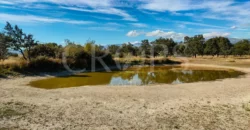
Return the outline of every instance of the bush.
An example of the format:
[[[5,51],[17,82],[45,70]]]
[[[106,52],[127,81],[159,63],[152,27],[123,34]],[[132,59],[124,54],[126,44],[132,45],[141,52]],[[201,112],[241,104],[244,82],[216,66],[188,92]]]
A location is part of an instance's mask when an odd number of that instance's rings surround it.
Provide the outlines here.
[[[27,68],[27,62],[23,60],[21,60],[21,61],[13,63],[12,62],[3,64],[0,65],[2,69],[3,69],[11,71],[15,71],[19,72],[22,71]]]
[[[47,57],[41,56],[40,56],[36,58],[31,60],[28,65],[28,68],[35,71],[44,72],[53,72],[57,71],[62,70],[62,63],[60,59],[51,59]]]
[[[1,65],[0,67],[0,78],[6,78],[8,76],[16,76],[20,74],[18,73],[17,72],[6,69],[4,69]]]
[[[111,54],[100,51],[95,53],[97,54],[95,56],[97,57],[95,58],[100,57],[102,61],[104,61],[105,64],[109,66],[111,65],[115,65],[115,60],[114,62],[113,58]],[[94,67],[98,68],[103,67],[103,66],[97,58],[96,61],[96,66]],[[91,64],[90,62],[89,64]]]
[[[56,43],[49,43],[45,44],[39,44],[31,49],[30,52],[31,57],[34,58],[38,57],[39,56],[43,56],[51,58],[59,58],[61,55],[62,51],[62,47],[57,45]]]
[[[80,69],[87,68],[89,67],[91,62],[91,58],[89,54],[82,50],[78,52],[77,52],[72,56],[68,56],[67,59],[67,63],[70,68],[75,69]]]

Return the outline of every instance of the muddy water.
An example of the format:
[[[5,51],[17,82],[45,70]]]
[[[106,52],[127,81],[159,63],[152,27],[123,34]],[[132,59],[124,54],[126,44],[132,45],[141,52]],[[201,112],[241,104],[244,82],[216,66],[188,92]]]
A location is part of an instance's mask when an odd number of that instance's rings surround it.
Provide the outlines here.
[[[218,70],[202,68],[185,68],[173,66],[171,67],[167,66],[162,67],[145,67],[131,68],[123,71],[103,72],[97,72],[85,73],[74,75],[69,76],[52,78],[48,79],[40,80],[31,82],[30,84],[32,87],[48,89],[64,88],[73,87],[85,86],[98,85],[107,85],[111,86],[113,85],[117,86],[132,85],[138,85],[161,84],[176,84],[196,82],[203,81],[212,81],[220,79],[231,78],[236,78],[244,74],[244,73],[232,70]]]

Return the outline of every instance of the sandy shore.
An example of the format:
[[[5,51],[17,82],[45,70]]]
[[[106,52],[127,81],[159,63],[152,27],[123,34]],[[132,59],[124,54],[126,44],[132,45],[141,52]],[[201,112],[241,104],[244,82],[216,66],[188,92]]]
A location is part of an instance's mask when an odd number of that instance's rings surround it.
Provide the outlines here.
[[[193,130],[245,130],[250,129],[250,69],[246,68],[229,67],[213,65],[208,65],[210,67],[234,69],[246,72],[248,74],[240,78],[228,79],[210,82],[203,82],[174,85],[158,85],[131,87],[127,86],[122,87],[116,86],[112,87],[102,86],[94,86],[49,90],[35,88],[31,88],[27,84],[31,81],[47,77],[28,77],[13,79],[6,79],[0,80],[0,130],[5,129],[66,129],[73,130],[88,129],[92,130],[97,129],[102,129],[106,130],[115,129],[146,129],[151,130],[162,129],[166,130],[170,129]],[[195,64],[188,64],[194,66],[199,66]],[[207,67],[207,65],[198,65],[200,66]]]

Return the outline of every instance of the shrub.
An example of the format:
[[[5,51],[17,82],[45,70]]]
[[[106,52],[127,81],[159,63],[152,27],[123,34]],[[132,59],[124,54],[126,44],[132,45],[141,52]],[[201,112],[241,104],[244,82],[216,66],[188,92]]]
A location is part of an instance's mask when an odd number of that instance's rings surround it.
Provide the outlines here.
[[[88,68],[90,66],[91,62],[91,58],[89,54],[82,50],[83,51],[80,51],[74,54],[73,56],[67,57],[67,64],[68,64],[70,68],[77,69]]]
[[[31,49],[30,52],[31,57],[34,58],[38,57],[39,56],[43,56],[51,58],[59,58],[62,52],[62,47],[57,45],[56,43],[48,43],[46,44],[39,44]]]
[[[6,36],[2,33],[0,33],[0,60],[5,60],[7,57],[9,45],[8,43],[9,41],[9,37]]]
[[[5,69],[11,71],[18,71],[18,72],[22,71],[27,68],[27,62],[23,60],[21,60],[17,62],[8,62],[10,63],[6,62],[0,65],[2,69]]]
[[[40,56],[36,58],[31,60],[28,65],[28,67],[29,69],[41,72],[50,72],[62,70],[62,65],[61,60],[57,59],[52,59],[47,57],[41,56]]]
[[[94,56],[99,57],[100,57],[102,61],[104,61],[105,64],[109,66],[112,65],[116,64],[115,63],[115,61],[113,59],[112,55],[108,53],[102,52],[104,51],[100,51],[95,53],[97,54]],[[98,68],[103,67],[103,66],[99,60],[98,59],[94,59],[96,60],[96,64],[95,67]],[[89,64],[91,64],[90,62]]]
[[[0,67],[0,78],[6,78],[8,76],[16,76],[20,74],[18,73],[17,72],[6,69],[4,69],[1,65]]]

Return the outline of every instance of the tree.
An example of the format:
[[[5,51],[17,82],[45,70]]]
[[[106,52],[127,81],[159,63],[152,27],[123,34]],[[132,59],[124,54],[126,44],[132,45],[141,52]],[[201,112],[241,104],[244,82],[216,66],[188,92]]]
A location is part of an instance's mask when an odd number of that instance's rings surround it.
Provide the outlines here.
[[[243,55],[247,55],[250,54],[250,44],[248,40],[242,40],[238,42],[234,45],[233,50],[233,54],[241,56]]]
[[[151,53],[151,46],[148,40],[146,39],[141,41],[140,49],[140,53],[146,56],[147,58]]]
[[[203,35],[196,35],[193,37],[186,37],[184,38],[186,45],[187,43],[187,48],[186,52],[191,55],[192,55],[196,58],[197,55],[204,55],[204,47],[205,37],[204,39]]]
[[[120,46],[116,45],[109,45],[108,48],[109,52],[113,55],[117,53],[118,50],[119,52]]]
[[[122,53],[126,55],[130,54],[134,56],[135,55],[136,55],[135,49],[133,45],[134,44],[128,43],[124,43],[123,45],[122,43],[121,52]]]
[[[74,58],[76,55],[77,54],[81,52],[82,50],[83,52],[85,48],[82,46],[78,44],[76,44],[73,42],[69,42],[69,44],[67,44],[64,48],[64,52],[66,56],[70,58]]]
[[[158,50],[160,54],[161,53],[167,53],[167,55],[173,55],[174,52],[173,51],[175,46],[177,45],[172,38],[162,38],[162,37],[157,39],[152,43],[155,45],[159,45],[161,48],[161,50]],[[163,52],[164,51],[166,52]]]
[[[30,34],[28,35],[25,34],[24,36],[24,40],[23,49],[24,47],[27,51],[27,55],[29,62],[31,59],[31,53],[30,55],[32,47],[36,46],[38,43],[38,42],[33,39],[33,35]]]
[[[225,56],[223,57],[225,57],[231,53],[232,44],[231,43],[229,39],[224,37],[218,37],[217,40],[220,54],[223,55]]]
[[[6,59],[6,58],[8,54],[9,42],[12,40],[10,38],[6,36],[2,33],[0,33],[0,60],[2,60]]]
[[[185,53],[185,51],[186,47],[184,43],[181,43],[177,45],[176,48],[176,54],[179,55],[184,55]]]
[[[20,53],[24,56],[22,57],[26,60],[30,60],[31,56],[30,58],[30,51],[33,46],[37,45],[37,40],[36,42],[33,38],[33,35],[29,34],[30,35],[25,35],[27,34],[23,33],[22,29],[20,29],[16,24],[14,28],[12,26],[8,21],[7,23],[4,29],[5,29],[7,36],[8,36],[12,39],[10,45],[11,48],[16,51],[20,51]],[[27,49],[28,55],[27,57],[25,56],[24,51],[26,49]]]
[[[217,42],[217,38],[213,38],[208,40],[205,42],[205,47],[204,52],[205,54],[215,56],[213,55],[218,55],[220,51],[220,49]]]
[[[104,51],[104,47],[100,45],[96,45],[95,42],[96,41],[90,40],[89,40],[85,43],[84,48],[84,49],[87,53],[92,54],[92,51],[94,51],[94,53],[98,53],[99,52]]]
[[[62,52],[62,46],[59,46],[55,43],[47,43],[45,44],[39,44],[31,49],[30,51],[30,55],[33,57],[44,56],[52,58],[59,58]]]

